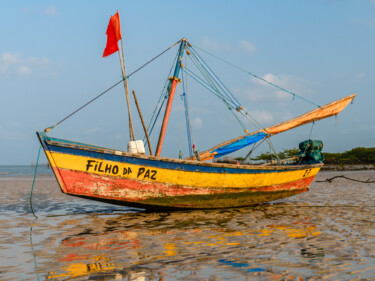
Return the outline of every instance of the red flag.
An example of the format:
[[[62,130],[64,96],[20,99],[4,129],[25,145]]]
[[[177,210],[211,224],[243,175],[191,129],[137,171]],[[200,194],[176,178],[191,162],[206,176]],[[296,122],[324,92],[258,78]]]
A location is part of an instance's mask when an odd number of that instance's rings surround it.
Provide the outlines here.
[[[105,49],[103,53],[103,57],[109,56],[119,50],[118,44],[118,40],[122,39],[121,29],[120,25],[120,21],[119,12],[117,11],[116,15],[111,16],[107,29],[106,33],[107,37],[107,43]]]

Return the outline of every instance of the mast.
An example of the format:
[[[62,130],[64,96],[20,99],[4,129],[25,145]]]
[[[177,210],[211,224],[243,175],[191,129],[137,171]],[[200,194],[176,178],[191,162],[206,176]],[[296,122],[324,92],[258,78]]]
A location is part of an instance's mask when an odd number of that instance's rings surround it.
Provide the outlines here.
[[[181,62],[186,44],[186,40],[185,38],[181,40],[181,42],[179,50],[178,57],[175,68],[174,74],[173,76],[169,78],[170,82],[170,90],[167,104],[165,112],[161,129],[160,133],[157,147],[156,151],[155,156],[160,156],[163,143],[168,123],[170,113],[174,97],[177,84],[181,81],[178,77],[181,67]]]
[[[118,50],[121,68],[123,80],[124,87],[125,91],[126,101],[128,110],[129,128],[129,133],[130,141],[136,140],[135,139],[134,130],[132,120],[130,108],[129,98],[128,81],[126,73],[125,63],[124,56],[123,42],[121,37],[121,48],[122,52],[120,55],[120,50]],[[121,56],[122,54],[122,58]]]

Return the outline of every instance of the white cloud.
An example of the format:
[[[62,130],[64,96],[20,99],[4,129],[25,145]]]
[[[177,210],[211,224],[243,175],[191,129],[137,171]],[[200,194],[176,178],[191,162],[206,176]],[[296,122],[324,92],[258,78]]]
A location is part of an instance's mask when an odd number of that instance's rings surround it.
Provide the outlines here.
[[[6,79],[14,76],[19,77],[24,77],[32,75],[34,68],[40,68],[49,64],[49,60],[46,58],[29,57],[27,58],[22,57],[19,53],[5,53],[0,56],[0,78]]]
[[[215,51],[223,50],[228,51],[232,50],[234,48],[228,43],[220,43],[215,39],[211,39],[207,37],[205,37],[200,43],[199,45],[203,48]]]
[[[44,10],[44,14],[51,16],[57,16],[57,13],[58,15],[56,8],[54,6],[50,6],[48,7]]]
[[[202,128],[203,126],[203,122],[200,117],[197,117],[193,119],[192,122],[192,126],[195,128]]]
[[[261,124],[269,124],[274,122],[274,117],[272,113],[268,111],[264,110],[253,110],[249,112],[250,115]]]
[[[253,83],[245,89],[237,89],[236,91],[241,95],[252,102],[278,102],[287,101],[293,98],[290,93],[288,93],[258,78],[253,77],[249,80]],[[311,82],[308,81],[301,78],[283,74],[277,75],[271,73],[267,73],[261,78],[286,90],[296,93],[297,95],[306,96],[313,94],[313,92],[311,89]]]
[[[31,68],[30,67],[25,65],[21,65],[20,68],[19,66],[17,72],[20,77],[30,76],[32,72]]]
[[[293,115],[290,111],[286,109],[282,109],[277,111],[272,110],[272,111],[264,109],[255,109],[248,112],[248,113],[251,117],[253,119],[262,127],[267,127],[289,120],[294,118],[298,115]],[[254,121],[247,119],[246,122],[250,125],[254,125]]]
[[[256,49],[255,45],[247,41],[243,40],[242,39],[239,43],[240,50],[241,49],[245,51],[245,52],[250,53],[256,52],[257,49]]]

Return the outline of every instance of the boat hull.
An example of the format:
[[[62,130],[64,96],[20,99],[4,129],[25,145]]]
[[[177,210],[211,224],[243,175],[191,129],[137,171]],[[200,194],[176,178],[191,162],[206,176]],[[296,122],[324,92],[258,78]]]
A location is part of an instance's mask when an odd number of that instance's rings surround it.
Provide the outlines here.
[[[153,209],[181,208],[190,209],[203,209],[239,207],[259,204],[291,196],[308,190],[309,186],[322,165],[280,166],[264,166],[209,163],[132,154],[126,152],[48,137],[43,133],[38,133],[39,138],[63,193],[118,204]]]

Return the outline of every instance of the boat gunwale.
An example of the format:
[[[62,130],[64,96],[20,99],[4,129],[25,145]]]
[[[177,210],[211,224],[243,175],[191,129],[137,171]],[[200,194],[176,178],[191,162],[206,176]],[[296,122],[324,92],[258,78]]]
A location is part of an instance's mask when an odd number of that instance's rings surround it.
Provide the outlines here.
[[[312,164],[292,165],[257,165],[242,165],[226,163],[211,163],[194,160],[180,159],[164,157],[142,154],[138,154],[130,153],[125,151],[114,149],[82,143],[51,137],[47,136],[45,132],[37,132],[41,140],[47,143],[48,145],[64,147],[89,151],[103,153],[110,155],[129,157],[141,159],[165,162],[181,164],[194,165],[210,167],[233,168],[238,169],[242,169],[246,170],[250,169],[275,170],[301,170],[315,168],[320,168],[325,164],[321,163]]]

